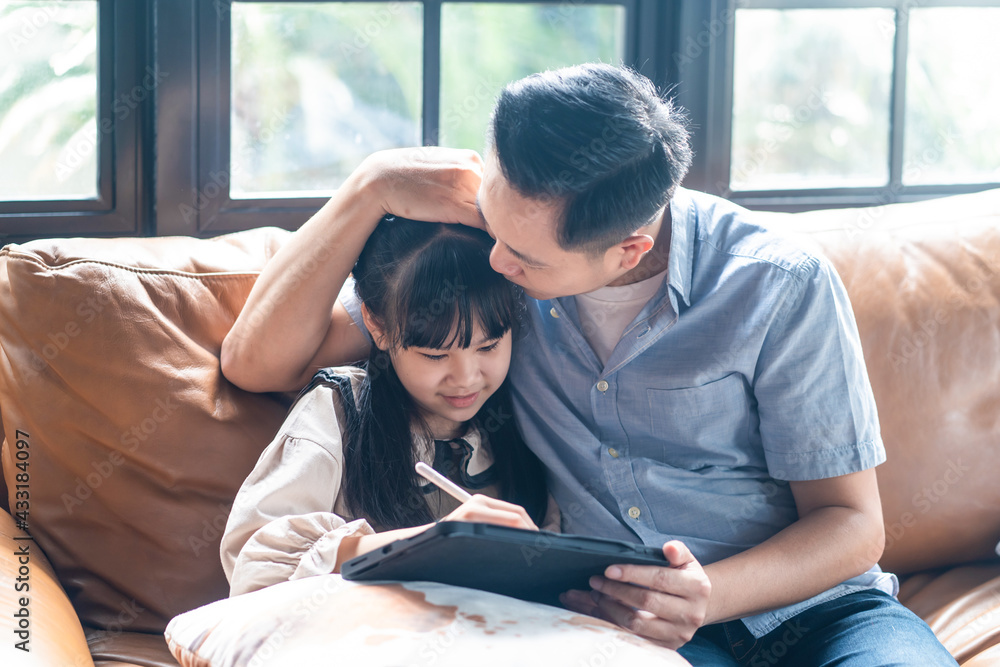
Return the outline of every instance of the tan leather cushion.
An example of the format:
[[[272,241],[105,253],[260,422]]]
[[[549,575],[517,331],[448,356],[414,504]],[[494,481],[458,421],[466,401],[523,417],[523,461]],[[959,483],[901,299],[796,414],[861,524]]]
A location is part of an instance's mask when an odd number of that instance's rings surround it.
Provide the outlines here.
[[[887,547],[881,563],[885,569],[901,573],[995,557],[994,548],[1000,538],[1000,379],[1000,189],[918,203],[794,214],[759,214],[769,225],[806,234],[805,241],[826,253],[836,267],[850,295],[877,404],[888,461],[877,469],[887,535]]]
[[[690,664],[675,652],[651,643],[606,622],[562,609],[471,589],[426,582],[359,584],[333,574],[285,582],[189,611],[173,620],[164,634],[177,660],[185,667],[242,667],[246,665],[340,665],[374,667],[409,665],[508,667],[512,665],[591,665],[620,666],[645,665],[680,666]]]
[[[234,494],[285,416],[285,405],[273,396],[244,393],[222,377],[218,359],[221,343],[246,298],[259,270],[289,233],[271,227],[206,241],[189,238],[62,239],[7,246],[0,253],[0,401],[6,438],[1,458],[10,497],[14,499],[14,430],[30,434],[30,533],[48,556],[84,624],[112,631],[161,632],[171,616],[229,594],[217,550]]]
[[[88,645],[96,667],[126,666],[131,667],[177,667],[178,663],[172,655],[163,635],[132,632],[110,632],[89,628],[85,628]]]
[[[960,662],[961,667],[997,667],[1000,663],[1000,645],[996,645],[974,656],[967,660]]]
[[[1000,646],[1000,562],[948,568],[944,570],[917,574],[903,582],[899,595],[899,600],[924,619],[960,664],[976,658],[975,664],[1000,664],[1000,655],[994,648]],[[997,662],[984,662],[991,652]]]

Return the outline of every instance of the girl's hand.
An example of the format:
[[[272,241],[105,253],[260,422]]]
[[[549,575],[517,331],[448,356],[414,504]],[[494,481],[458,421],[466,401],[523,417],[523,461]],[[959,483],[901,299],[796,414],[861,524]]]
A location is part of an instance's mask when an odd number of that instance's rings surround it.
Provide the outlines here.
[[[485,496],[480,494],[476,494],[458,508],[443,518],[442,521],[456,521],[479,522],[524,529],[539,530],[522,506]]]
[[[445,521],[457,521],[480,522],[525,529],[539,530],[521,506],[485,496],[477,494],[440,520]],[[371,535],[351,536],[343,538],[337,553],[337,559],[333,572],[340,572],[341,565],[352,558],[380,548],[396,540],[407,539],[422,532],[435,524],[425,525],[376,533]]]

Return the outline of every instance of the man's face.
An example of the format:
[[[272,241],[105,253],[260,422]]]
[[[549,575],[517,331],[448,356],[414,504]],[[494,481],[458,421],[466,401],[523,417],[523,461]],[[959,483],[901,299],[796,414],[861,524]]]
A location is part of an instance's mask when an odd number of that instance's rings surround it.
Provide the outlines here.
[[[487,230],[496,242],[491,252],[490,261],[492,268],[520,287],[530,296],[542,300],[585,293],[603,287],[624,273],[614,252],[610,251],[600,256],[565,250],[559,246],[556,236],[557,225],[562,211],[562,202],[527,198],[516,191],[503,175],[495,156],[491,155],[486,161],[478,202]]]

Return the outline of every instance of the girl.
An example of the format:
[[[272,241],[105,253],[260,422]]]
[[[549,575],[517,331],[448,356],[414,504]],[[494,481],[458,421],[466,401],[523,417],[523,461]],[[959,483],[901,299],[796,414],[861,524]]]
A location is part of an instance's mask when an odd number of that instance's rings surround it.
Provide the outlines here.
[[[488,257],[493,242],[485,233],[465,226],[406,221],[386,216],[369,239],[353,270],[365,323],[374,341],[365,366],[322,369],[299,395],[273,442],[265,449],[235,499],[221,544],[221,557],[234,596],[283,581],[338,571],[345,560],[423,531],[434,519],[480,521],[534,529],[549,509],[545,526],[556,525],[556,509],[547,506],[541,463],[524,445],[513,421],[506,379],[513,336],[522,307],[520,290],[490,268]],[[418,476],[413,467],[421,459],[475,495],[463,505]]]

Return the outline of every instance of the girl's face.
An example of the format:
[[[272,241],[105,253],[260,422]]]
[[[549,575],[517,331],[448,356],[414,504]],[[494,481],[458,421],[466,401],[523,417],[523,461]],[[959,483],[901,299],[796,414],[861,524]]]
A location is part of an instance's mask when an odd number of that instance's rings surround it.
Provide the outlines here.
[[[510,330],[499,339],[488,340],[479,326],[469,348],[462,348],[456,343],[446,349],[412,347],[389,350],[394,369],[402,384],[413,399],[435,438],[448,439],[461,436],[465,429],[464,424],[476,414],[488,398],[500,387],[506,376],[510,365],[512,337]],[[386,350],[384,339],[368,325],[379,348]]]

